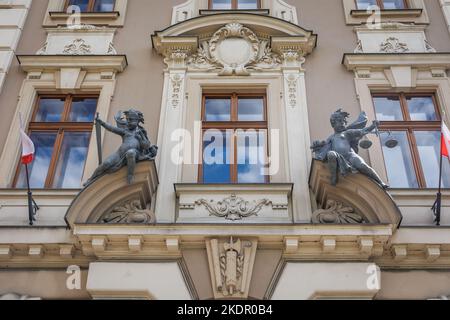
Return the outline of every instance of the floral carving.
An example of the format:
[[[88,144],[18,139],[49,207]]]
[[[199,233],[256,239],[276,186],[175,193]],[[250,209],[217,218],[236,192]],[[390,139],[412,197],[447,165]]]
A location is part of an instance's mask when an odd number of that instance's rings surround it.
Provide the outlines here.
[[[64,47],[63,54],[74,55],[81,55],[90,54],[91,52],[91,46],[86,44],[84,39],[75,39],[72,43]]]
[[[387,53],[405,53],[410,51],[407,44],[405,43],[400,42],[399,38],[394,37],[390,37],[380,44],[380,52]]]
[[[212,201],[208,201],[204,199],[199,200],[195,202],[196,205],[203,206],[207,209],[211,216],[215,216],[221,218],[226,218],[226,220],[236,221],[245,218],[253,216],[257,216],[263,207],[271,204],[270,200],[265,199],[253,202],[253,204],[247,201],[242,198],[236,196],[236,194],[232,194],[231,196],[223,200],[218,202]]]
[[[345,205],[339,201],[329,200],[327,204],[325,209],[318,210],[313,213],[312,222],[319,224],[361,224],[365,223],[365,219],[361,216],[355,212],[353,208]]]
[[[220,75],[249,75],[249,70],[260,70],[273,68],[281,64],[282,60],[279,54],[272,52],[268,41],[260,40],[254,32],[248,28],[238,23],[231,23],[220,29],[215,33],[209,41],[202,42],[197,52],[188,58],[188,65],[193,68],[211,71],[218,70]],[[239,38],[247,41],[250,47],[250,51],[248,59],[244,62],[240,63],[232,63],[224,61],[219,49],[222,42],[231,38]]]
[[[128,201],[121,205],[116,207],[111,211],[101,217],[98,221],[98,223],[111,224],[149,224],[155,222],[155,216],[153,212],[147,208],[143,208],[139,200],[131,200],[133,201]]]
[[[172,100],[172,105],[175,109],[178,106],[181,100],[181,88],[183,80],[182,76],[178,75],[180,74],[175,74],[175,75],[171,77],[172,91],[171,102]]]

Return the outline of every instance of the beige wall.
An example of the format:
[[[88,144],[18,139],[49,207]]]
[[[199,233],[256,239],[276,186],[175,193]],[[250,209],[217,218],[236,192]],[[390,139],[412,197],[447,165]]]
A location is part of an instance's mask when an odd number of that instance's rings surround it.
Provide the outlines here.
[[[420,271],[412,270],[410,271],[382,271],[381,278],[381,289],[375,298],[379,300],[394,299],[401,299],[408,300],[412,299],[417,300],[432,299],[444,296],[450,296],[450,271]]]
[[[347,52],[352,52],[356,46],[356,37],[352,26],[346,26],[342,1],[316,0],[289,0],[288,3],[297,6],[300,25],[318,34],[318,46],[311,56],[309,56],[305,65],[307,72],[306,82],[312,140],[324,138],[331,132],[331,128],[323,125],[323,119],[327,119],[337,106],[342,106],[356,118],[360,110],[353,81],[353,74],[345,70],[341,63],[343,54]],[[114,42],[117,52],[127,55],[129,64],[124,73],[118,75],[116,92],[111,105],[109,121],[113,121],[113,116],[118,110],[130,107],[134,107],[144,111],[147,120],[146,127],[149,131],[152,142],[156,142],[158,129],[163,83],[163,73],[164,66],[162,58],[152,50],[150,36],[156,30],[161,30],[169,26],[173,7],[184,2],[183,0],[158,1],[134,0],[128,2],[127,15],[124,27],[118,29]],[[0,120],[0,149],[3,148],[13,115],[24,74],[20,70],[15,59],[6,81],[4,91],[0,96],[0,106],[2,113]],[[44,44],[46,36],[42,26],[42,22],[48,1],[34,1],[17,52],[21,54],[33,54]],[[431,44],[439,51],[450,51],[450,37],[438,1],[427,1],[426,4],[431,20],[427,35]],[[110,154],[119,142],[112,134],[107,134],[105,145],[105,154]]]
[[[0,121],[0,151],[2,150],[8,134],[11,122],[13,118],[19,95],[21,86],[26,75],[20,70],[17,60],[14,58],[5,82],[2,93],[0,95],[0,108],[1,112]],[[42,27],[42,22],[47,6],[47,1],[40,0],[32,2],[28,17],[26,21],[20,42],[16,51],[17,54],[33,54],[41,48],[45,42],[46,36],[45,30]]]
[[[81,282],[82,286],[81,290],[68,290],[66,286],[66,281],[70,275],[66,274],[66,270],[9,270],[0,270],[0,296],[7,293],[14,293],[31,297],[36,297],[44,299],[56,299],[60,300],[71,299],[90,299],[90,297],[86,290],[87,272],[82,270],[81,277]]]

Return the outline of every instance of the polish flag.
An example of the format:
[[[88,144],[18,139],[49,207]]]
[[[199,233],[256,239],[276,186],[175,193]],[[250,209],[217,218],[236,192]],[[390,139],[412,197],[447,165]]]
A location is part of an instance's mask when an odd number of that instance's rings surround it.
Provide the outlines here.
[[[27,165],[33,162],[35,152],[35,148],[34,144],[28,135],[24,131],[22,122],[20,119],[20,131],[22,146],[22,153],[21,162],[22,164]]]
[[[450,161],[450,131],[443,121],[442,125],[441,142],[442,156],[448,158]]]

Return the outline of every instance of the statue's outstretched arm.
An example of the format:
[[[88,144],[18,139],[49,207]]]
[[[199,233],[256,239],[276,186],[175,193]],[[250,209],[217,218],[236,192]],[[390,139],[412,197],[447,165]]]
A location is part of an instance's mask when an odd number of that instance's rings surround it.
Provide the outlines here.
[[[118,135],[122,135],[121,136],[125,134],[125,131],[122,129],[111,125],[105,122],[100,119],[97,119],[98,124],[99,123],[107,130]]]

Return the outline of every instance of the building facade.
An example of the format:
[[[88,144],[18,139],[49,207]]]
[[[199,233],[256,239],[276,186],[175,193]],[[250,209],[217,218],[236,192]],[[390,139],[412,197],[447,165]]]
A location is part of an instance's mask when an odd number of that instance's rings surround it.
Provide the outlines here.
[[[22,299],[254,299],[258,300],[355,299],[442,299],[450,295],[450,163],[443,159],[442,208],[439,227],[432,209],[439,184],[440,131],[442,121],[450,124],[450,0],[223,0],[62,0],[34,1],[0,0],[0,245],[0,297]],[[391,186],[386,190],[360,172],[340,177],[337,185],[330,184],[330,173],[325,162],[313,160],[312,144],[331,136],[330,115],[342,107],[354,121],[363,113],[380,125],[376,134],[365,136],[358,154]],[[133,175],[123,166],[84,186],[101,162],[108,164],[114,153],[123,164],[130,163],[130,153],[115,153],[123,141],[114,132],[124,136],[131,109],[140,110],[146,122],[139,128],[159,147],[156,159],[137,162]],[[21,165],[21,125],[35,144],[34,161],[28,166],[29,182],[39,211],[30,227],[25,166]],[[120,127],[116,130],[95,130],[97,117]]]

